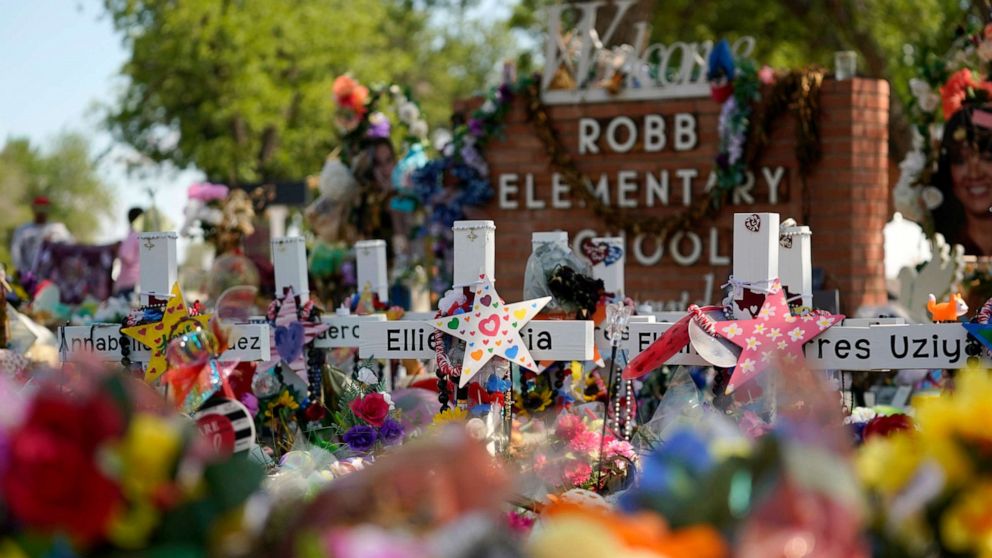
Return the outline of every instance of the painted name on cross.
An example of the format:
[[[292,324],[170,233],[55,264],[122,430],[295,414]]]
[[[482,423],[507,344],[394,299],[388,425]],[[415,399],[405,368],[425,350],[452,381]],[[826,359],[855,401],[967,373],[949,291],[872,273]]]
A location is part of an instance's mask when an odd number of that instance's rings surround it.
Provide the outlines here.
[[[75,356],[89,353],[109,361],[116,361],[122,358],[120,324],[97,324],[90,326],[66,326],[59,329],[60,355],[63,360],[70,360]],[[240,324],[232,327],[227,347],[219,360],[230,361],[266,361],[270,355],[269,333],[267,326],[252,324]],[[129,344],[131,351],[128,358],[136,362],[147,362],[150,358],[150,349],[134,340],[125,337],[124,342]]]
[[[426,359],[435,357],[434,328],[428,323],[409,321],[387,321],[383,322],[363,322],[360,327],[361,331],[359,350],[359,355],[364,358],[411,358]],[[591,360],[593,355],[594,328],[592,321],[572,321],[538,320],[532,322],[520,330],[521,338],[535,360]]]

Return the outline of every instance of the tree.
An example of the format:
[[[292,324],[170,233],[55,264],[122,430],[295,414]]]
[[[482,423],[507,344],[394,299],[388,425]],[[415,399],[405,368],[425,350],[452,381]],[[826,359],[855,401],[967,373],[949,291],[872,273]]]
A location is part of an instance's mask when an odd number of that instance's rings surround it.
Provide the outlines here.
[[[335,143],[331,84],[336,76],[349,71],[366,84],[397,82],[409,85],[433,124],[446,122],[453,99],[469,95],[482,87],[510,40],[507,27],[489,22],[486,26],[432,25],[431,9],[445,2],[416,3],[398,0],[294,0],[280,3],[267,0],[208,0],[177,3],[171,0],[105,0],[105,7],[131,54],[121,73],[129,80],[117,106],[110,108],[107,121],[116,137],[157,162],[169,161],[182,168],[195,165],[213,180],[234,184],[273,179],[298,179],[316,172]]]
[[[0,232],[3,236],[0,248],[0,260],[9,263],[9,245],[13,229],[31,219],[30,205],[33,199],[41,194],[51,200],[50,220],[63,222],[79,241],[92,241],[100,231],[104,220],[114,215],[114,198],[112,189],[97,177],[95,160],[85,137],[75,133],[67,133],[58,137],[47,151],[43,152],[26,139],[9,139],[0,153],[0,190],[4,197],[4,203],[0,205]]]

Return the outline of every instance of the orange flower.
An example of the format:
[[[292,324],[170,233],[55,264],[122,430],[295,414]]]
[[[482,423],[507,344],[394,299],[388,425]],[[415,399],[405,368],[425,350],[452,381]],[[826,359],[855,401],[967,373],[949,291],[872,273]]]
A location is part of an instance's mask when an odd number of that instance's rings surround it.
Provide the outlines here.
[[[368,99],[369,92],[367,88],[363,86],[349,75],[342,75],[335,79],[332,89],[339,107],[351,110],[360,116],[363,116],[367,110],[365,104]]]
[[[944,117],[947,121],[960,109],[963,102],[967,97],[969,89],[974,90],[983,90],[992,95],[992,83],[973,79],[970,69],[964,68],[952,74],[945,84],[940,89]]]

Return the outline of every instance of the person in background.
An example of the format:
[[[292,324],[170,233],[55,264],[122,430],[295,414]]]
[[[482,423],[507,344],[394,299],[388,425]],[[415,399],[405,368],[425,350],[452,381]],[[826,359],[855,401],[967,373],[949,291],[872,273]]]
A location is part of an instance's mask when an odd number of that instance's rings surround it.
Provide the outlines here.
[[[135,291],[140,277],[140,245],[138,233],[135,223],[137,219],[143,215],[144,211],[137,207],[133,207],[128,210],[129,231],[118,250],[118,257],[120,261],[120,269],[115,284],[114,291],[117,296],[128,297]]]
[[[32,201],[33,221],[17,228],[13,234],[11,244],[11,257],[16,271],[22,283],[26,284],[31,282],[36,259],[41,246],[44,241],[59,242],[73,242],[73,238],[64,224],[56,222],[52,223],[48,221],[50,202],[46,196],[38,196]]]

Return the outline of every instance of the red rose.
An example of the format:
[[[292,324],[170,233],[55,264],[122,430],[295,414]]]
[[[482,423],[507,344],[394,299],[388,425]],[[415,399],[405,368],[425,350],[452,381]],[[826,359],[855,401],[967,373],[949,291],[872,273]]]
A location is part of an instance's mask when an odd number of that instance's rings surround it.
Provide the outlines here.
[[[967,98],[969,88],[973,91],[983,90],[992,95],[992,86],[989,82],[976,80],[973,77],[970,69],[963,68],[950,76],[945,84],[940,88],[940,92],[942,100],[942,107],[945,120],[949,120],[960,108],[965,99]]]
[[[377,427],[381,427],[388,415],[389,411],[389,404],[381,393],[370,393],[360,399],[356,398],[350,404],[351,411],[359,418],[371,425]]]
[[[885,437],[895,432],[912,429],[913,425],[911,418],[907,415],[903,414],[895,414],[887,416],[878,416],[868,422],[863,431],[863,439],[867,440],[874,436],[878,436]]]
[[[110,521],[122,500],[117,487],[96,468],[93,455],[75,441],[41,427],[28,424],[13,434],[10,442],[9,459],[0,484],[5,494],[5,502],[12,515],[29,528],[47,532],[66,532],[83,545],[102,538]]]

